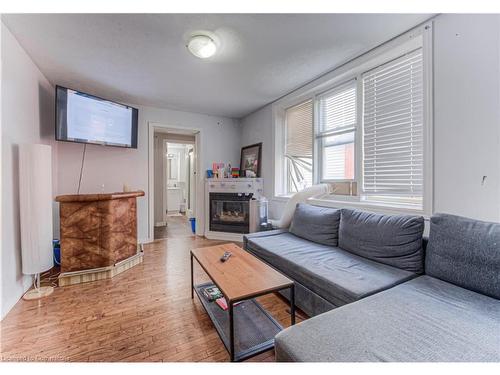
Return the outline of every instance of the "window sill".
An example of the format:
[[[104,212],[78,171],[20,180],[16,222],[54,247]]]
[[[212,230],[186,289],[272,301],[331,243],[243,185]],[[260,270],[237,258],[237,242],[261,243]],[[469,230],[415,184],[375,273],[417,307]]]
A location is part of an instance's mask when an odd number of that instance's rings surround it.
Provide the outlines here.
[[[347,208],[358,209],[385,214],[398,214],[419,215],[423,216],[427,221],[431,217],[421,209],[418,209],[400,205],[390,205],[382,203],[361,201],[354,201],[346,196],[323,196],[321,197],[310,198],[306,201],[310,204],[320,206],[335,208]],[[277,196],[273,197],[273,200],[283,202],[289,201],[290,196]]]
[[[286,202],[290,199],[293,194],[289,195],[283,195],[275,196],[271,199],[274,201],[282,202]]]

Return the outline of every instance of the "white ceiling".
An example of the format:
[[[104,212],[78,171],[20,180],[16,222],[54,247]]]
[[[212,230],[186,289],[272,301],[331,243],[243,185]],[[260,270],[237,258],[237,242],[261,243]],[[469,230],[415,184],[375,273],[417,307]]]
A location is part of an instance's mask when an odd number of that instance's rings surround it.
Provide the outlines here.
[[[237,14],[150,14],[101,14],[48,14],[3,15],[2,19],[51,83],[73,88],[113,100],[134,104],[169,108],[239,118],[246,115],[354,57],[428,19],[430,14]],[[184,46],[188,37],[194,30],[207,30],[215,33],[221,44],[220,53],[208,60],[200,60],[191,55]]]

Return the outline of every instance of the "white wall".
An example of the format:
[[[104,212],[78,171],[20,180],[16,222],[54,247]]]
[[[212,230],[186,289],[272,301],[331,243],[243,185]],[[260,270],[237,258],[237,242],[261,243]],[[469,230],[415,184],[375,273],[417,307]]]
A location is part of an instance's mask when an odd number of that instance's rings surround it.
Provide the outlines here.
[[[201,129],[201,155],[204,165],[202,172],[211,167],[212,162],[217,161],[229,162],[235,165],[239,162],[240,142],[240,127],[238,121],[232,119],[166,109],[138,106],[139,112],[138,149],[124,149],[91,145],[87,145],[87,150],[81,189],[81,193],[89,193],[100,192],[103,184],[106,192],[122,191],[124,183],[134,190],[139,189],[145,192],[146,196],[138,199],[138,237],[140,241],[148,241],[148,198],[148,123],[153,122],[167,125],[171,127]],[[59,143],[58,172],[58,194],[72,194],[76,193],[83,149],[83,145],[71,143]]]
[[[270,182],[274,179],[273,174],[273,166],[272,162],[274,153],[274,140],[272,126],[269,121],[272,120],[272,105],[268,105],[263,108],[249,115],[241,120],[241,145],[242,147],[262,142],[262,161],[261,172],[264,179],[264,193],[266,197],[271,197],[273,194],[273,187]]]
[[[272,104],[269,104],[264,107],[241,119],[241,147],[257,143],[262,142],[262,166],[261,172],[264,179],[264,195],[269,201],[269,218],[279,218],[285,205],[286,201],[274,198],[274,145],[273,114]]]
[[[264,107],[240,120],[241,122],[241,145],[244,146],[261,142],[263,143],[262,158],[262,176],[264,179],[264,194],[269,202],[269,218],[280,218],[287,200],[274,198],[274,146],[273,111],[272,104],[269,104]]]
[[[19,209],[18,145],[22,143],[42,143],[52,145],[53,169],[53,194],[56,195],[57,149],[54,139],[54,89],[19,44],[2,22],[1,29],[2,99],[2,189],[1,286],[1,318],[5,316],[31,284],[31,277],[23,275],[21,271],[21,255]]]
[[[445,212],[490,221],[500,221],[500,15],[439,15],[434,22],[434,212]],[[273,138],[272,104],[240,120],[242,124],[242,145],[250,143],[263,142],[266,146]],[[273,159],[271,155],[264,158],[265,193],[268,198],[272,198],[274,189],[273,182]],[[270,200],[270,216],[279,217],[284,206],[284,201]],[[482,176],[488,177],[482,185]]]
[[[434,139],[435,162],[434,171],[434,204],[435,212],[447,212],[492,221],[500,221],[500,15],[441,15],[436,20],[434,27],[434,110],[435,114]],[[487,176],[483,184],[483,176]]]

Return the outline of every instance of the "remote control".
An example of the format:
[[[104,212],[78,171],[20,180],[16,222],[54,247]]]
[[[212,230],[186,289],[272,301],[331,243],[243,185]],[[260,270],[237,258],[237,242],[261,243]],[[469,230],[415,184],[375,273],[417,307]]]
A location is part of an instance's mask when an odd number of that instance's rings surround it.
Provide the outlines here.
[[[220,259],[221,262],[224,262],[232,255],[231,252],[226,251]]]

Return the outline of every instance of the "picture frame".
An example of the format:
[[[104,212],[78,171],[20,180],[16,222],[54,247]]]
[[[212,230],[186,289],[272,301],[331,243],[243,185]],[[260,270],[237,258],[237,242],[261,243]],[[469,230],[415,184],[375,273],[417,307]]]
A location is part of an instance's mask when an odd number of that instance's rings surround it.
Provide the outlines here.
[[[261,177],[262,151],[262,142],[247,146],[241,148],[240,167],[240,177]]]

